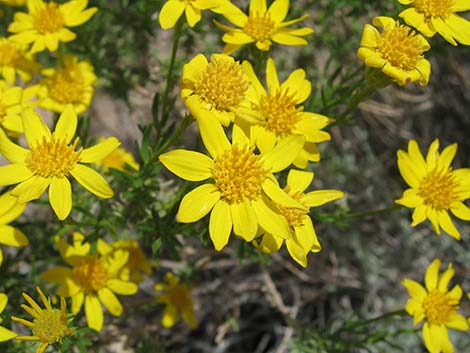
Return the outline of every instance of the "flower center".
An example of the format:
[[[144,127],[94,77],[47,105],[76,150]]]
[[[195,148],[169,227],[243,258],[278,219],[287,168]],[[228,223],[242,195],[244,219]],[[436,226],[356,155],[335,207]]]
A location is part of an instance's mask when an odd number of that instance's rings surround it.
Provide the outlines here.
[[[210,107],[219,110],[228,110],[232,107],[238,106],[244,96],[249,84],[245,79],[243,73],[242,68],[239,62],[234,62],[226,60],[212,59],[205,71],[201,80],[196,84],[195,91]]]
[[[303,110],[303,107],[297,108],[295,107],[295,103],[287,91],[282,92],[280,89],[274,96],[270,94],[261,98],[260,107],[261,112],[266,122],[266,128],[279,136],[284,136],[291,133],[291,132],[300,118],[299,112]]]
[[[256,41],[269,39],[272,34],[275,33],[276,29],[275,22],[271,18],[270,14],[266,12],[261,16],[257,14],[253,16],[249,16],[247,21],[244,27],[243,26],[243,31],[251,37],[255,39]]]
[[[397,22],[395,26],[388,26],[384,29],[378,44],[378,49],[384,59],[390,62],[394,66],[408,71],[414,69],[418,61],[422,59],[424,50],[418,36],[408,26],[401,25]]]
[[[240,148],[235,145],[223,154],[217,157],[214,168],[212,172],[212,176],[216,185],[222,194],[222,197],[229,203],[240,203],[246,200],[252,200],[256,199],[261,191],[261,187],[262,183],[266,178],[269,172],[263,165],[259,155],[255,155],[252,151],[247,148]]]
[[[103,261],[94,256],[90,255],[81,260],[81,261],[73,270],[73,274],[74,278],[79,285],[83,288],[85,292],[96,292],[105,286],[108,279],[108,271]]]
[[[82,101],[85,89],[84,78],[78,68],[67,68],[58,69],[53,75],[46,79],[46,85],[47,85],[50,97],[62,104],[73,103],[78,103]]]
[[[81,149],[75,152],[75,149],[78,143],[78,139],[77,137],[72,145],[68,145],[64,142],[53,137],[49,142],[43,137],[43,141],[33,148],[26,159],[26,165],[34,174],[46,178],[54,177],[61,178],[68,176],[70,172],[79,160]]]
[[[168,294],[169,298],[173,305],[179,309],[182,309],[186,307],[190,304],[189,296],[187,290],[185,286],[180,284],[177,284],[169,289],[169,293]]]
[[[41,8],[38,12],[34,14],[33,23],[34,27],[40,34],[55,33],[64,26],[65,22],[64,16],[60,10],[59,5],[53,2],[49,2],[51,3],[46,3],[44,8]]]
[[[423,306],[427,320],[432,324],[443,324],[447,322],[449,317],[451,313],[455,311],[457,306],[458,302],[453,299],[449,296],[437,290],[433,290],[428,293],[426,298],[424,299]]]
[[[430,17],[446,17],[453,12],[452,7],[455,1],[453,0],[415,0],[413,4],[417,12],[423,13],[427,21]]]
[[[21,55],[19,52],[12,44],[5,41],[6,42],[0,43],[0,65],[12,65],[16,64],[21,57]]]
[[[453,202],[458,200],[457,191],[458,184],[449,172],[441,172],[434,170],[425,177],[421,183],[417,194],[422,197],[426,206],[429,206],[437,210],[448,210]]]
[[[275,204],[281,213],[285,218],[290,227],[303,226],[303,221],[308,212],[304,210],[296,208],[285,207],[278,204]],[[291,191],[289,186],[285,186],[284,190],[287,194],[300,203],[301,203],[300,198],[302,194],[300,193]]]
[[[39,338],[43,342],[52,343],[60,341],[60,339],[66,335],[70,335],[71,331],[67,326],[66,314],[57,309],[46,309],[38,313],[38,317],[34,319],[33,324],[32,330],[33,334]]]

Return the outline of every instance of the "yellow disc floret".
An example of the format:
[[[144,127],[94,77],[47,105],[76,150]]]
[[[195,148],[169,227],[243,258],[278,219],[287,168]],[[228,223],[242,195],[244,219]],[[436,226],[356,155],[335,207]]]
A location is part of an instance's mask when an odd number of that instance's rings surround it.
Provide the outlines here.
[[[411,70],[415,68],[417,63],[423,58],[423,52],[425,51],[419,39],[411,28],[404,25],[401,25],[397,22],[395,26],[387,26],[384,30],[378,42],[378,50],[382,55],[382,57],[396,67],[398,67],[404,70]]]
[[[437,210],[448,210],[453,202],[459,200],[456,190],[458,189],[458,185],[450,173],[436,171],[432,171],[422,181],[417,194],[424,199],[424,204]]]
[[[255,200],[260,195],[262,183],[266,178],[269,171],[268,171],[260,160],[260,156],[253,154],[251,150],[247,148],[239,147],[235,145],[232,148],[216,158],[214,168],[212,172],[212,176],[216,185],[222,194],[222,197],[229,203],[240,203],[247,200]]]
[[[271,131],[280,136],[284,136],[290,134],[298,121],[302,117],[297,113],[301,112],[302,108],[296,109],[294,101],[287,91],[282,91],[280,90],[276,93],[263,96],[260,101],[260,110],[266,122],[266,129]]]
[[[48,88],[50,97],[58,102],[62,104],[75,103],[81,103],[83,99],[86,87],[84,81],[84,79],[78,67],[67,67],[59,69],[50,77],[46,81],[46,85]]]
[[[46,6],[35,14],[33,20],[34,24],[34,28],[41,34],[54,33],[61,29],[65,25],[65,20],[63,15],[59,7],[56,3],[51,2],[44,5]]]
[[[33,324],[32,330],[33,334],[39,338],[42,342],[53,343],[60,341],[61,338],[70,333],[70,330],[67,326],[67,319],[65,313],[57,309],[47,309],[40,312],[38,317],[34,319]]]
[[[413,4],[417,12],[424,14],[425,18],[428,19],[432,17],[446,17],[453,12],[453,7],[455,0],[415,0]]]
[[[276,24],[271,18],[270,14],[266,12],[261,16],[257,14],[253,16],[249,16],[247,21],[243,29],[244,32],[256,40],[266,40],[270,38],[276,31]]]
[[[3,40],[5,41],[0,41],[0,65],[16,65],[21,58],[21,55],[15,46],[8,42],[9,41]]]
[[[434,290],[429,292],[425,299],[424,298],[423,306],[427,320],[428,321],[433,324],[445,324],[448,320],[451,314],[456,311],[457,306],[458,302],[451,298],[449,295],[438,290]]]
[[[297,208],[287,207],[281,206],[283,205],[275,204],[281,213],[285,218],[290,227],[295,227],[302,226],[304,220],[308,213],[308,206],[305,210]],[[293,192],[288,185],[283,189],[287,194],[297,201],[302,204],[300,199],[303,193],[297,192]]]
[[[84,257],[78,265],[74,267],[73,272],[73,276],[76,281],[85,292],[96,292],[105,287],[107,281],[109,276],[107,267],[103,261],[96,256],[88,256]]]
[[[196,83],[195,92],[207,103],[217,110],[227,110],[238,105],[244,97],[249,84],[245,78],[240,63],[227,60],[221,60],[213,58],[207,67],[201,79]]]
[[[35,175],[47,178],[53,177],[62,178],[68,176],[73,167],[75,166],[79,159],[81,150],[75,151],[75,149],[78,143],[78,137],[70,146],[63,141],[52,137],[49,142],[45,137],[43,141],[32,148],[26,159],[26,165]]]

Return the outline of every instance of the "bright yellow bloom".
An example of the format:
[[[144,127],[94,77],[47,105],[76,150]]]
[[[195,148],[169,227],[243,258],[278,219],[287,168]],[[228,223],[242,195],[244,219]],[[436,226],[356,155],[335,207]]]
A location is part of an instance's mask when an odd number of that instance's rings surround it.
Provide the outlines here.
[[[431,68],[429,61],[424,58],[423,53],[429,50],[430,46],[424,37],[416,33],[410,28],[389,17],[380,16],[373,19],[373,25],[384,28],[381,34],[374,26],[367,24],[365,25],[359,49],[357,53],[358,57],[364,61],[367,66],[379,69],[385,74],[393,79],[400,85],[404,85],[416,81],[423,86],[428,84]]]
[[[415,209],[412,216],[412,223],[413,227],[429,219],[436,233],[440,235],[440,227],[453,238],[460,239],[460,233],[454,225],[449,215],[449,210],[458,218],[466,221],[470,220],[470,208],[462,202],[470,198],[470,169],[466,168],[453,170],[450,165],[457,151],[457,144],[452,144],[439,153],[439,140],[435,139],[429,149],[425,160],[416,141],[410,140],[408,146],[408,152],[401,150],[397,151],[398,161],[398,167],[403,178],[411,188],[404,191],[402,198],[394,202],[406,207]]]
[[[266,0],[251,0],[249,8],[249,14],[247,15],[233,4],[229,10],[227,10],[222,13],[226,19],[239,28],[235,28],[227,26],[215,21],[216,25],[227,32],[222,38],[223,42],[227,43],[224,48],[223,52],[227,54],[231,53],[246,44],[254,43],[259,50],[268,51],[273,41],[274,42],[285,45],[295,46],[306,45],[308,42],[302,37],[313,33],[313,29],[309,27],[296,28],[288,28],[288,27],[309,17],[309,15],[305,15],[299,18],[289,21],[283,22],[287,15],[289,7],[289,0],[275,0],[267,10]]]
[[[20,216],[23,212],[26,205],[18,202],[18,199],[8,192],[0,196],[0,244],[17,247],[27,246],[29,243],[25,234],[18,229],[8,224]],[[0,266],[3,261],[3,253],[0,247]]]
[[[186,20],[191,28],[201,20],[201,10],[205,10],[209,9],[217,13],[223,13],[230,4],[228,0],[167,0],[163,6],[158,17],[160,25],[163,29],[168,29],[173,28],[178,20],[184,12],[185,14]]]
[[[97,11],[96,7],[85,9],[88,4],[88,0],[72,0],[62,4],[55,3],[54,1],[46,2],[42,0],[28,0],[27,5],[28,9],[28,13],[18,12],[14,14],[14,20],[8,27],[8,32],[16,33],[9,38],[21,44],[32,44],[31,51],[33,53],[42,51],[46,48],[52,52],[57,51],[60,42],[70,42],[76,38],[76,34],[69,30],[68,27],[74,27],[82,24],[89,20],[93,14]]]
[[[49,187],[49,201],[58,218],[62,220],[68,216],[72,207],[72,195],[71,184],[67,177],[72,176],[87,190],[101,198],[109,198],[113,196],[113,191],[103,177],[94,170],[81,163],[93,163],[101,159],[119,146],[119,142],[116,138],[111,137],[96,145],[89,148],[76,150],[78,143],[78,137],[72,142],[77,126],[77,116],[72,107],[68,106],[60,116],[53,134],[44,123],[39,115],[29,108],[24,109],[22,117],[26,140],[30,149],[24,148],[11,142],[4,132],[0,130],[0,153],[13,164],[0,167],[0,185],[11,185],[18,184],[12,191],[12,195],[17,196],[20,202],[24,203],[39,198]]]
[[[77,114],[84,112],[90,105],[94,90],[93,85],[97,82],[97,77],[95,76],[93,67],[88,61],[78,61],[78,57],[71,55],[65,55],[59,68],[51,68],[43,70],[42,73],[46,77],[39,82],[40,87],[37,93],[39,100],[39,106],[45,109],[61,113],[68,104],[72,104]]]
[[[16,80],[16,74],[18,74],[24,82],[29,82],[31,79],[33,74],[39,71],[40,65],[34,61],[34,56],[30,53],[26,53],[27,45],[22,45],[13,41],[9,38],[0,37],[0,74],[9,84],[14,84]]]
[[[122,171],[129,171],[128,166],[129,167],[135,170],[139,170],[140,168],[139,164],[135,160],[132,154],[125,150],[124,148],[118,147],[112,152],[101,160],[97,161],[96,164],[98,167],[102,167],[104,172],[107,173],[111,169],[116,169]],[[100,142],[102,139],[100,137]]]
[[[12,6],[23,6],[25,5],[27,1],[25,0],[0,0],[0,3],[3,3]]]
[[[132,239],[128,240],[120,240],[109,244],[99,239],[97,244],[100,254],[107,256],[113,256],[114,252],[124,250],[128,252],[128,260],[119,273],[119,278],[127,281],[129,278],[132,282],[141,283],[144,279],[143,274],[150,275],[152,270],[152,264],[146,257],[139,245],[137,241]]]
[[[438,33],[446,40],[450,43],[455,46],[459,43],[466,45],[470,45],[470,22],[456,13],[470,10],[470,2],[467,0],[397,0],[402,4],[411,6],[399,14],[405,21],[409,25],[414,27],[427,37],[431,37]]]
[[[101,330],[104,323],[102,305],[114,316],[120,316],[124,309],[115,294],[130,295],[137,293],[137,284],[119,279],[118,274],[126,264],[129,254],[126,250],[116,250],[110,257],[100,253],[99,247],[95,253],[90,253],[91,246],[88,242],[83,242],[84,238],[81,233],[75,233],[72,246],[59,238],[58,243],[59,249],[63,259],[73,268],[62,266],[56,266],[40,275],[48,282],[58,283],[60,286],[57,292],[59,295],[72,298],[72,313],[77,315],[84,303],[86,316],[89,327],[97,331]]]
[[[309,215],[310,208],[320,206],[326,203],[343,197],[344,193],[338,190],[318,190],[306,193],[304,192],[311,184],[315,175],[310,172],[295,170],[293,169],[288,172],[287,184],[284,190],[289,195],[303,205],[305,209],[292,208],[276,205],[289,224],[289,234],[285,238],[286,246],[289,253],[292,258],[303,267],[307,267],[307,255],[311,252],[319,252],[321,249],[312,221]],[[284,239],[266,232],[260,241],[255,240],[254,245],[261,251],[267,253],[272,253],[278,251],[283,243]]]
[[[165,282],[156,284],[154,288],[157,291],[161,291],[164,293],[157,295],[157,302],[166,304],[161,322],[163,326],[168,328],[174,326],[180,317],[180,315],[191,328],[197,328],[197,321],[195,317],[193,303],[191,298],[190,289],[187,285],[180,283],[179,279],[172,274],[174,273],[166,273],[165,278]]]
[[[4,81],[0,79],[0,127],[4,129],[8,135],[18,138],[23,131],[23,127],[21,115],[23,110],[23,88],[18,86],[11,87]]]
[[[2,342],[10,340],[16,337],[17,335],[16,333],[2,326],[0,326],[0,342]],[[8,298],[6,294],[2,293],[0,293],[0,314],[2,313],[6,306],[8,301]],[[0,322],[1,324],[2,320],[0,317]]]
[[[181,97],[193,116],[197,119],[201,116],[211,116],[225,126],[227,126],[234,121],[235,117],[243,115],[245,111],[250,110],[251,104],[247,98],[254,89],[250,82],[248,77],[244,71],[242,65],[231,57],[223,54],[213,54],[209,63],[203,54],[198,54],[188,63],[183,68],[182,78]],[[253,91],[251,95],[256,94]]]
[[[285,207],[304,208],[301,204],[280,189],[272,173],[278,172],[289,166],[304,144],[304,138],[300,136],[290,136],[283,140],[273,149],[267,153],[255,154],[252,146],[244,133],[234,124],[232,134],[232,143],[228,140],[222,127],[210,117],[200,117],[198,121],[202,140],[211,157],[198,152],[179,149],[160,155],[159,159],[171,172],[184,179],[192,181],[211,180],[207,183],[199,186],[184,196],[181,202],[177,216],[178,221],[185,223],[196,222],[210,212],[209,234],[216,250],[220,251],[228,242],[232,228],[235,235],[250,243],[257,234],[259,226],[274,235],[285,237],[289,234],[286,219],[274,208],[273,201]]]
[[[316,144],[330,139],[330,135],[326,132],[320,130],[333,120],[322,115],[303,111],[302,103],[308,98],[311,92],[311,84],[305,77],[304,69],[298,69],[291,73],[287,79],[281,85],[279,81],[274,61],[270,58],[267,63],[266,75],[267,87],[267,92],[256,76],[250,63],[244,62],[244,67],[254,85],[253,96],[248,96],[252,104],[252,111],[250,119],[250,134],[260,151],[270,151],[281,139],[291,135],[300,135],[305,137],[305,143],[293,164],[300,168],[306,168],[309,161],[320,161],[320,154]]]
[[[454,271],[450,263],[447,269],[439,278],[439,270],[441,263],[440,259],[435,259],[429,266],[426,271],[425,278],[425,288],[416,281],[408,279],[404,279],[402,283],[407,289],[411,298],[407,302],[405,310],[414,318],[414,325],[418,324],[420,321],[425,320],[422,332],[425,345],[430,353],[453,353],[453,347],[448,335],[447,328],[451,328],[463,331],[469,330],[469,326],[464,316],[457,313],[458,308],[463,292],[460,286],[456,285],[449,292],[448,287],[450,281],[454,275]]]
[[[50,301],[45,296],[39,287],[35,287],[45,308],[43,309],[27,294],[23,292],[23,296],[30,306],[22,303],[21,307],[34,318],[32,322],[27,320],[12,316],[12,320],[31,328],[33,335],[31,336],[19,336],[15,338],[18,340],[41,341],[35,353],[43,353],[49,345],[59,342],[66,336],[73,334],[73,330],[68,327],[68,323],[66,305],[65,299],[61,296],[60,301],[60,310],[52,307]]]

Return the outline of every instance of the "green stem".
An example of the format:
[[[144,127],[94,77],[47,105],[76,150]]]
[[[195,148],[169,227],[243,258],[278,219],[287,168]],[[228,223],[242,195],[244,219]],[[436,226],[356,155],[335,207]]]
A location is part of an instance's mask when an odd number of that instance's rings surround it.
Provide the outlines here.
[[[394,211],[402,207],[399,205],[394,205],[381,209],[363,212],[354,213],[350,213],[345,215],[346,218],[359,218],[372,216],[392,212],[390,211]]]
[[[156,150],[155,158],[158,158],[159,155],[164,152],[179,138],[182,133],[195,119],[190,115],[187,115],[183,117],[183,118],[179,123],[179,124],[176,129],[171,136],[167,137],[165,140],[164,144],[158,147],[157,152]]]
[[[393,316],[406,316],[407,314],[407,312],[403,309],[399,309],[401,310],[398,310],[387,312],[378,316],[374,318],[369,319],[364,321],[364,325],[366,325],[379,321],[389,318]]]
[[[168,72],[167,77],[165,89],[162,99],[162,116],[160,128],[156,126],[157,130],[166,125],[167,120],[169,115],[170,108],[168,104],[170,92],[174,85],[174,77],[173,73],[175,64],[176,55],[180,40],[182,32],[182,27],[184,23],[183,16],[176,23],[173,35],[173,43],[172,50]]]

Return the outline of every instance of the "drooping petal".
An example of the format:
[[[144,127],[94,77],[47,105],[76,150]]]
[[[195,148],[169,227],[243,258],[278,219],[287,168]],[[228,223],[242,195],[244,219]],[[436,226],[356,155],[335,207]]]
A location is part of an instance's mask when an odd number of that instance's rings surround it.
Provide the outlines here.
[[[209,213],[218,200],[220,200],[221,196],[220,192],[214,184],[204,184],[199,186],[184,196],[180,204],[177,216],[178,221],[185,223],[191,223],[197,221]]]
[[[49,189],[49,199],[51,206],[56,214],[59,220],[63,220],[68,217],[71,211],[72,207],[72,191],[70,181],[65,177],[61,178],[53,178],[50,184]]]
[[[85,299],[85,295],[84,292],[80,291],[72,297],[72,301],[71,310],[74,315],[78,314],[80,311],[83,305]]]
[[[255,211],[254,210],[249,201],[238,203],[234,203],[230,205],[231,215],[232,220],[233,224],[233,230],[236,235],[244,239],[245,241],[250,242],[255,238],[257,231],[258,227],[258,223]]]
[[[230,210],[230,205],[226,202],[222,200],[217,202],[212,210],[209,221],[209,234],[215,249],[215,250],[219,251],[223,249],[227,244],[230,237],[230,233],[232,230],[232,218]]]
[[[104,319],[103,318],[103,312],[101,304],[97,296],[93,294],[88,293],[85,297],[85,310],[86,318],[88,323],[88,327],[97,331],[101,331],[103,324]]]

